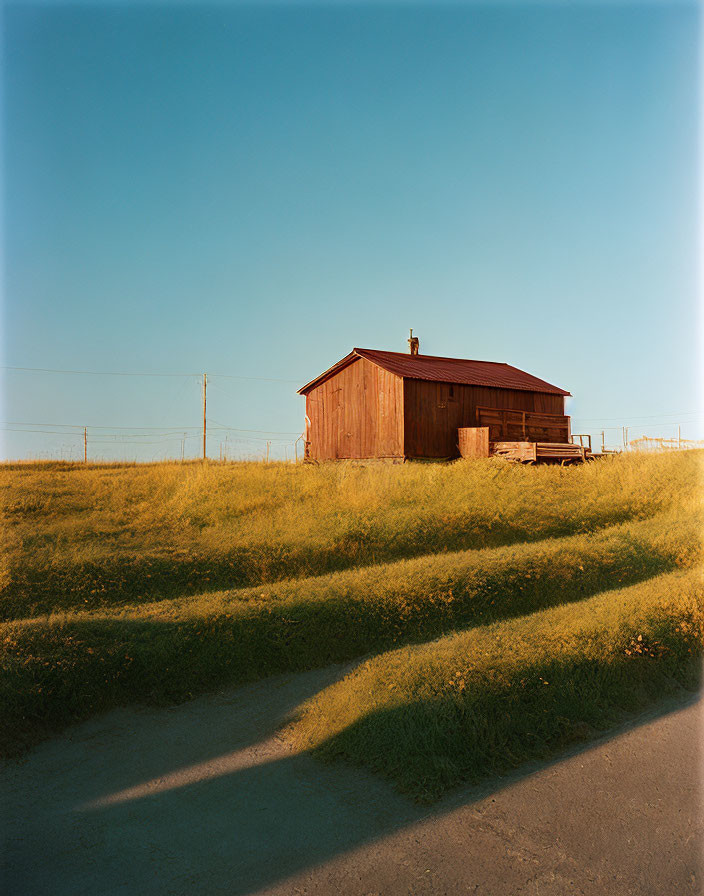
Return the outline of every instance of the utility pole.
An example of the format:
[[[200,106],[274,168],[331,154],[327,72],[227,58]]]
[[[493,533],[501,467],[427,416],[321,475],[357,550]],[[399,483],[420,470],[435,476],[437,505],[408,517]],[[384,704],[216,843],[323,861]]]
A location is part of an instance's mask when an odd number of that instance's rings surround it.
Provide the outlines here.
[[[182,464],[184,462],[185,446],[186,433],[184,433],[181,442],[181,460]]]
[[[203,372],[203,444],[202,448],[203,460],[206,461],[206,401],[207,379],[207,374]]]
[[[271,442],[267,440],[266,447],[266,461],[268,464],[269,460],[269,457]]]
[[[87,463],[87,427],[84,427],[84,463],[88,464]]]
[[[602,453],[602,454],[605,453],[605,432],[603,429],[601,432]]]
[[[678,424],[677,431],[678,449],[682,448],[681,447],[681,425]]]

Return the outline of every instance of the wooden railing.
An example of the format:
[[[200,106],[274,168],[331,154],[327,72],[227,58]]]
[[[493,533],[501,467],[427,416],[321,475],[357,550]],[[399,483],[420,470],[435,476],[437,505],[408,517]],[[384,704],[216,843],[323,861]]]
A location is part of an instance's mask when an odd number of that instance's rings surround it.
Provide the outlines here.
[[[572,444],[587,448],[590,453],[592,452],[592,447],[591,434],[571,434],[570,441],[571,439]]]
[[[478,407],[476,411],[477,415],[477,426],[489,427],[489,436],[491,441],[519,441],[565,443],[570,443],[570,420],[569,416],[508,409]]]

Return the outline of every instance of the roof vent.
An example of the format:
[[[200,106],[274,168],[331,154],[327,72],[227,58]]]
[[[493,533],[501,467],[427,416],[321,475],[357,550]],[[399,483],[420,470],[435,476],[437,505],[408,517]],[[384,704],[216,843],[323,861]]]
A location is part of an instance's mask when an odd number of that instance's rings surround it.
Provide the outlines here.
[[[413,331],[414,330],[410,329],[410,338],[408,339],[409,349],[411,355],[419,355],[419,339],[413,336]]]

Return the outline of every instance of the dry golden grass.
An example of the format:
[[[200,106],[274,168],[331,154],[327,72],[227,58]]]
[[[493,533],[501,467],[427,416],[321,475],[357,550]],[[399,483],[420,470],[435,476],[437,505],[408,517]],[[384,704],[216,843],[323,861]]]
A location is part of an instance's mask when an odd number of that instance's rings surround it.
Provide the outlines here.
[[[576,468],[522,468],[499,462],[468,461],[447,465],[363,465],[348,463],[319,466],[274,464],[175,464],[89,466],[75,465],[6,465],[0,469],[0,496],[6,519],[2,563],[4,582],[0,612],[5,619],[70,608],[128,604],[328,572],[438,552],[495,546],[591,531],[694,501],[701,467],[701,451],[666,455],[618,457]]]

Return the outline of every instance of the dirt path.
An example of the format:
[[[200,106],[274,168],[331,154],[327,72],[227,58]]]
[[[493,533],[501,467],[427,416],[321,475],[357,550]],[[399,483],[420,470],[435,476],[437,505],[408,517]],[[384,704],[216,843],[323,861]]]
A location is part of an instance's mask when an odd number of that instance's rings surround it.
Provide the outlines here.
[[[41,746],[21,761],[3,767],[3,893],[79,896],[83,894],[316,894],[475,894],[517,896],[702,893],[699,848],[704,838],[700,794],[700,741],[704,731],[702,703],[690,703],[644,720],[614,738],[542,768],[533,767],[479,790],[465,789],[428,811],[418,809],[374,777],[351,768],[324,766],[305,755],[293,755],[274,735],[281,723],[300,702],[343,673],[340,667],[301,675],[281,677],[164,710],[130,709],[111,713]]]

